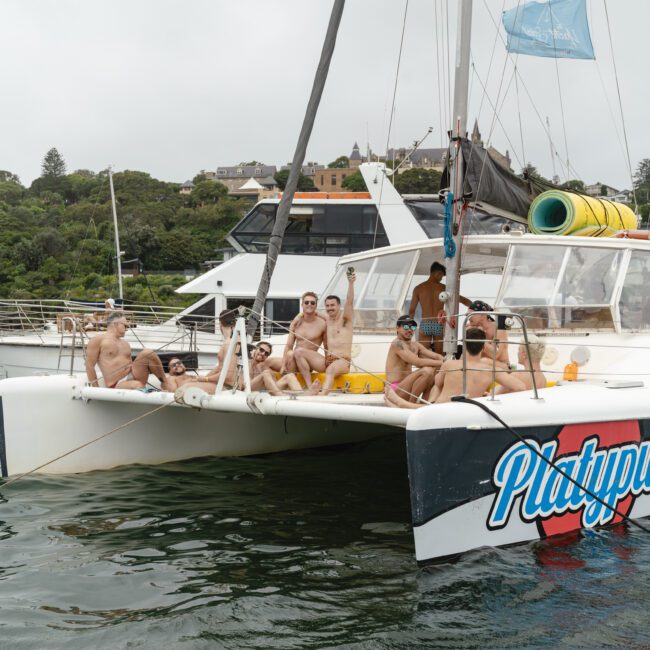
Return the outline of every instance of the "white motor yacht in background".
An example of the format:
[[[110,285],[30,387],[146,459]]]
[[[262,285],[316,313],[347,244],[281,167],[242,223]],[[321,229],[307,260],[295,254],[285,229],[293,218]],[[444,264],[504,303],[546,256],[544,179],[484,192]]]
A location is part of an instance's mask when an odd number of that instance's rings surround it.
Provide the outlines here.
[[[442,235],[444,209],[437,196],[401,197],[386,174],[384,164],[370,162],[359,167],[370,192],[332,194],[324,197],[322,193],[300,194],[292,204],[289,222],[266,302],[262,330],[264,336],[283,333],[283,328],[270,322],[288,324],[300,309],[300,295],[309,289],[321,295],[341,256]],[[234,256],[179,288],[178,293],[201,295],[195,303],[183,310],[136,305],[127,307],[135,327],[128,332],[126,338],[135,353],[147,346],[165,355],[194,353],[199,368],[213,366],[222,338],[217,323],[221,310],[252,305],[262,273],[267,245],[280,199],[266,199],[256,204],[227,236],[236,252]],[[73,346],[80,350],[97,331],[83,331],[83,317],[99,307],[73,301],[0,301],[0,378],[83,370],[83,354],[70,355]],[[525,224],[525,220],[510,214],[503,216],[485,211],[477,205],[471,221],[472,233],[496,233]]]

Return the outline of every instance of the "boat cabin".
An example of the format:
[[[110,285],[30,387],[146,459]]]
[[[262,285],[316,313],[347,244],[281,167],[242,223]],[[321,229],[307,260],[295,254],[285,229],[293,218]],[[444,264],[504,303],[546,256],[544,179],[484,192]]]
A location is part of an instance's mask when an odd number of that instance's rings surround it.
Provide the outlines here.
[[[468,298],[486,300],[499,311],[517,313],[526,319],[527,327],[538,332],[558,333],[629,332],[650,331],[650,242],[626,239],[543,236],[517,233],[513,234],[468,236],[464,241],[460,292]],[[407,311],[414,286],[427,279],[432,261],[445,262],[442,238],[382,249],[343,257],[323,295],[335,294],[345,299],[347,288],[346,269],[353,266],[357,276],[355,291],[355,328],[359,331],[393,331],[397,317]]]

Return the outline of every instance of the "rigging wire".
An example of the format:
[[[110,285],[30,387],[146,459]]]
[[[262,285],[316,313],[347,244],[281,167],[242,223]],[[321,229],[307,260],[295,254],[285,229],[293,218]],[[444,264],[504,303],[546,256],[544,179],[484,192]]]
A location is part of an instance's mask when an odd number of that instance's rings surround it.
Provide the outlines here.
[[[568,142],[566,128],[566,123],[564,109],[564,105],[560,80],[559,67],[557,55],[554,60],[558,90],[561,115],[561,120],[565,147],[567,170],[571,168],[570,163]],[[551,23],[551,31],[553,39],[553,48],[555,53],[557,53],[554,25],[553,22],[553,9],[551,5],[552,0],[548,0],[549,11],[549,15]],[[566,179],[568,182],[568,173]]]
[[[614,52],[613,46],[613,42],[609,17],[606,0],[603,0],[609,39],[610,49],[614,70],[619,108],[625,144],[625,148],[627,156],[627,161],[635,207],[635,212],[638,212],[638,207],[634,185],[634,181],[633,177],[627,132],[625,124],[619,80]]]
[[[389,116],[389,122],[386,143],[386,159],[388,159],[389,147],[395,110],[396,97],[402,56],[404,39],[407,16],[408,12],[409,0],[406,0],[405,3],[402,27],[394,85],[393,90],[393,94],[391,108]],[[376,248],[376,242],[379,220],[379,211],[378,209],[375,224],[372,248]],[[378,205],[381,206],[384,183],[386,179],[386,175],[382,173]]]
[[[443,125],[443,109],[441,81],[440,43],[440,39],[438,37],[439,24],[438,13],[438,0],[434,0],[434,22],[436,31],[435,46],[436,79],[437,84],[438,104],[438,114],[439,128],[440,146],[443,147],[443,141],[442,139],[445,131]]]

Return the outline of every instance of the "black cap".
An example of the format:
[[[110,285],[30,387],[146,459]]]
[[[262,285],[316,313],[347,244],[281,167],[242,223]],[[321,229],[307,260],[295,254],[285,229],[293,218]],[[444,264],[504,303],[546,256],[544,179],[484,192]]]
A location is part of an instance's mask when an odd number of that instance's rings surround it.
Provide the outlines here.
[[[406,325],[415,325],[417,328],[418,324],[417,321],[411,317],[407,314],[403,314],[405,315],[402,315],[398,318],[396,323],[397,327],[403,326]]]
[[[475,312],[490,312],[494,311],[492,307],[488,304],[483,301],[479,300],[474,300],[469,305],[468,309]],[[494,321],[494,317],[488,314],[487,318]]]

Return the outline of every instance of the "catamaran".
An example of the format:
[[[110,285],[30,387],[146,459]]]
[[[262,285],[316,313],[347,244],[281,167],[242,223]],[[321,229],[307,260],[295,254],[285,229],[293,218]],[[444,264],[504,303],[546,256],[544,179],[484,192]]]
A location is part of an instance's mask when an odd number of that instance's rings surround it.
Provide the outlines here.
[[[622,236],[637,222],[625,207],[600,201],[601,212],[586,198],[550,193],[533,199],[524,182],[490,166],[488,158],[465,137],[471,0],[461,0],[454,116],[458,116],[449,151],[449,190],[444,194],[443,238],[417,238],[341,257],[324,293],[343,293],[346,270],[353,265],[357,276],[352,374],[341,378],[341,391],[325,397],[292,394],[280,396],[252,392],[243,362],[244,391],[224,391],[222,382],[214,396],[192,387],[179,400],[169,393],[145,393],[87,386],[82,374],[9,379],[0,382],[0,469],[4,477],[30,471],[75,472],[108,468],[127,463],[156,463],[209,454],[240,455],[346,442],[405,431],[416,555],[419,561],[441,560],[483,545],[505,545],[650,515],[650,424],[650,242]],[[551,381],[530,391],[434,404],[411,410],[386,407],[381,389],[387,346],[414,285],[424,279],[433,260],[448,262],[444,344],[447,354],[455,353],[465,325],[459,317],[458,294],[494,296],[494,312],[510,322],[510,362],[514,361],[513,349],[533,332],[547,344],[542,368]],[[539,233],[468,234],[473,205],[487,204],[521,215],[529,211],[531,230]],[[291,191],[281,204],[269,240],[269,259],[279,250],[276,234],[290,218]],[[248,342],[245,319],[239,318],[225,361],[227,366],[238,342],[246,352]],[[264,316],[266,288],[247,312],[254,321]],[[330,58],[333,46],[332,25],[342,10],[342,0],[336,0],[328,33]],[[301,163],[302,132],[291,172],[295,182]],[[581,230],[591,237],[557,235]]]

